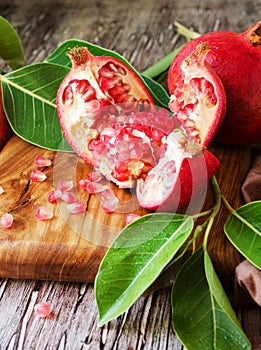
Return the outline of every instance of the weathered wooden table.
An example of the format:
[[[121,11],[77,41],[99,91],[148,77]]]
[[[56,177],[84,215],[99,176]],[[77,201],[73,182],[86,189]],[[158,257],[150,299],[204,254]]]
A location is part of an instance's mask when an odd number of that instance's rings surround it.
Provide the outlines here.
[[[165,1],[147,0],[119,1],[115,0],[103,1],[71,1],[67,0],[52,2],[48,0],[26,1],[16,0],[12,1],[0,0],[0,14],[11,22],[20,36],[26,57],[26,64],[43,61],[62,41],[73,38],[85,40],[116,51],[130,61],[138,70],[142,71],[177,47],[183,40],[175,31],[174,21],[177,21],[202,33],[214,30],[242,31],[261,18],[261,1],[250,2],[246,0],[236,1]],[[0,280],[0,312],[1,316],[0,333],[0,349],[51,349],[66,349],[70,350],[87,349],[137,349],[184,349],[171,329],[170,299],[170,290],[167,288],[151,294],[145,298],[140,298],[127,313],[101,328],[97,328],[97,311],[93,289],[93,283],[22,278],[10,278],[6,276]],[[236,308],[237,315],[255,350],[261,349],[260,309],[254,303]],[[45,319],[38,318],[33,310],[35,304],[43,300],[49,301],[54,309],[52,317]]]

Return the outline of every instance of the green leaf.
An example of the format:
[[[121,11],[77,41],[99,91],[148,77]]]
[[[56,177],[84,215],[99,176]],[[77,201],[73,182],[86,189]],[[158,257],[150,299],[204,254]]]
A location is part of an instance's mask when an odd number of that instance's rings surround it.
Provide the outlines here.
[[[224,226],[224,230],[227,237],[232,243],[241,253],[244,256],[254,265],[261,270],[261,205],[261,201],[255,201],[242,206],[237,210],[231,214]]]
[[[168,108],[169,97],[165,89],[159,84],[148,77],[145,77],[138,72],[124,57],[117,53],[111,50],[106,49],[101,47],[85,41],[72,39],[64,42],[46,59],[46,61],[62,65],[67,67],[71,67],[71,62],[69,58],[66,54],[69,51],[74,47],[86,46],[91,54],[95,56],[109,56],[114,57],[120,60],[125,64],[132,70],[137,74],[149,91],[154,100],[156,105],[160,107]]]
[[[189,236],[193,228],[194,223],[191,217],[175,214],[165,213],[147,214],[124,228],[112,245],[105,256],[100,266],[98,274],[95,281],[95,289],[96,301],[99,313],[99,326],[117,317],[128,309],[158,276]]]
[[[200,248],[197,252],[192,255],[185,263],[181,269],[173,286],[171,299],[172,305],[172,314],[173,328],[176,334],[187,350],[228,350],[251,349],[251,346],[239,323],[233,310],[216,274],[207,251]]]
[[[5,112],[11,126],[15,133],[27,141],[41,147],[53,150],[70,151],[71,149],[64,139],[58,119],[56,111],[56,102],[55,104],[57,90],[61,82],[68,70],[68,68],[51,63],[38,63],[16,70],[1,77],[3,101]]]
[[[4,18],[0,15],[0,33],[1,31],[0,39],[0,56],[12,69],[16,69],[23,66],[24,62],[24,56],[23,51],[20,40],[16,32],[10,23]]]
[[[180,45],[180,46],[176,48],[176,49],[165,56],[154,64],[152,65],[142,72],[142,76],[143,75],[152,79],[156,80],[163,74],[168,70],[173,60],[178,53],[183,47],[185,45]]]

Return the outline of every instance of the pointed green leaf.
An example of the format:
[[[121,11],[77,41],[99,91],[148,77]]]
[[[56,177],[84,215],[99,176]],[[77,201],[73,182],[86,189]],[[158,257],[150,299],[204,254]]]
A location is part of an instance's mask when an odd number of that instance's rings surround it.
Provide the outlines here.
[[[125,64],[137,74],[149,91],[154,100],[156,105],[160,107],[168,108],[169,97],[165,89],[159,84],[153,80],[148,77],[145,77],[138,72],[124,57],[117,53],[111,50],[106,49],[88,42],[80,40],[76,40],[72,39],[64,42],[57,48],[53,52],[46,60],[50,62],[62,65],[67,67],[71,67],[71,62],[69,58],[66,54],[68,51],[74,47],[86,46],[92,55],[97,56],[111,56],[116,58],[120,60]]]
[[[179,273],[172,289],[172,313],[173,327],[179,339],[188,350],[225,350],[252,349],[249,341],[242,330],[234,312],[214,270],[208,253],[201,248],[186,261]]]
[[[58,119],[56,111],[56,96],[57,90],[61,82],[68,70],[68,68],[50,63],[38,63],[16,70],[1,77],[3,101],[5,112],[11,126],[15,133],[27,141],[41,147],[53,150],[69,151],[71,149],[64,139]]]
[[[226,235],[235,247],[254,265],[261,270],[261,205],[261,201],[255,201],[242,206],[237,210],[231,214],[224,226],[224,230]]]
[[[16,69],[23,66],[24,62],[24,56],[23,51],[20,40],[16,32],[10,23],[4,18],[0,15],[0,33],[1,31],[0,39],[0,56],[11,68]]]
[[[163,269],[173,257],[189,236],[193,228],[193,219],[182,215],[166,213],[157,213],[144,216],[126,227],[119,235],[105,256],[100,266],[98,274],[95,281],[95,292],[99,315],[99,326],[117,317],[128,309],[158,276]]]

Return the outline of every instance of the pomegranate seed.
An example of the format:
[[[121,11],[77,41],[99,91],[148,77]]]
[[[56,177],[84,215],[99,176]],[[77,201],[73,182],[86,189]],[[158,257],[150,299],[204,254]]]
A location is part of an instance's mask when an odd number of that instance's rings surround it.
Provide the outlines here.
[[[12,226],[13,222],[13,215],[9,213],[5,214],[1,217],[1,218],[0,222],[2,227],[5,228],[10,228]]]
[[[36,182],[41,182],[45,181],[47,177],[46,174],[38,170],[34,170],[30,173],[30,177],[31,181]]]
[[[1,185],[0,187],[0,194],[3,194],[5,192],[3,187]]]
[[[87,182],[85,188],[86,192],[91,193],[99,193],[107,189],[108,187],[109,186],[105,186],[101,184],[94,182]]]
[[[48,201],[51,203],[56,203],[59,198],[60,200],[62,193],[62,191],[58,189],[53,189],[55,190],[50,191],[47,196]]]
[[[77,202],[77,198],[75,196],[72,192],[67,191],[67,192],[62,193],[60,199],[69,204]]]
[[[34,309],[36,313],[40,318],[44,318],[50,315],[52,311],[51,305],[47,302],[42,302],[35,305]]]
[[[132,213],[128,213],[130,214],[126,214],[125,218],[125,222],[127,226],[129,224],[142,216],[140,216],[140,215]]]
[[[36,210],[36,216],[39,220],[43,221],[52,219],[53,217],[53,211],[43,206],[39,206]]]
[[[104,211],[109,213],[115,211],[118,205],[119,201],[112,190],[108,188],[101,193],[101,201],[102,207]]]
[[[67,205],[67,209],[69,213],[74,214],[76,214],[84,212],[85,210],[83,202],[79,201],[78,201],[74,203],[72,203]]]
[[[81,188],[85,190],[86,186],[86,185],[89,181],[85,179],[81,179],[80,181],[79,179],[79,184],[81,187]]]
[[[51,160],[48,159],[42,156],[39,155],[35,157],[34,162],[38,167],[42,167],[49,166],[52,164]]]
[[[63,192],[68,191],[70,191],[73,187],[73,181],[71,180],[67,180],[69,181],[63,181],[59,182],[57,187],[59,187],[57,188]]]
[[[101,173],[100,173],[96,171],[92,171],[94,172],[89,172],[87,176],[88,180],[90,180],[92,182],[98,182],[102,180],[102,176]]]

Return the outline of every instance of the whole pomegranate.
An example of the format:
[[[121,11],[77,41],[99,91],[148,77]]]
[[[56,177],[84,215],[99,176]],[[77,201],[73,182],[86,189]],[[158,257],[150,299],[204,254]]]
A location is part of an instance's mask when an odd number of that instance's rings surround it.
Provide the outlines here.
[[[210,32],[188,42],[180,51],[171,64],[168,75],[168,86],[170,94],[173,94],[176,84],[176,76],[184,59],[193,52],[199,43],[203,42],[208,44],[210,49],[206,57],[206,62],[213,68],[220,78],[225,88],[227,99],[227,109],[225,119],[216,135],[215,139],[220,142],[227,144],[248,144],[261,142],[261,41],[261,20],[253,25],[243,33],[239,34],[232,32]]]
[[[104,56],[92,56],[86,48],[82,47],[73,50],[69,53],[73,66],[59,87],[57,94],[57,110],[61,126],[65,136],[77,154],[93,166],[109,180],[124,188],[137,186],[136,190],[138,202],[142,207],[150,209],[174,210],[185,205],[204,188],[219,166],[219,161],[209,152],[205,148],[223,118],[225,109],[225,95],[223,86],[214,71],[205,64],[204,59],[208,48],[198,50],[186,59],[182,74],[183,80],[177,85],[176,100],[172,100],[175,117],[166,110],[155,106],[152,98],[141,81],[130,68],[116,58]]]
[[[1,85],[0,88],[0,149],[1,149],[10,137],[12,133],[11,127],[10,126],[8,122],[3,108],[2,100]]]

